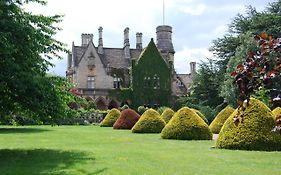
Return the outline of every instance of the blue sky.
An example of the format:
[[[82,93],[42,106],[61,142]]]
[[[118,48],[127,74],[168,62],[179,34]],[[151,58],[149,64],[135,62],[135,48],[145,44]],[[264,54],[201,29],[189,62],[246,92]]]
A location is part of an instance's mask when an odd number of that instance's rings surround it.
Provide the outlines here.
[[[98,30],[99,26],[103,26],[103,37],[104,47],[123,47],[123,31],[126,27],[130,27],[130,41],[131,47],[135,47],[135,36],[136,32],[143,32],[143,46],[147,45],[151,38],[156,38],[156,27],[163,24],[163,0],[74,0],[48,0],[47,6],[43,6],[32,4],[25,6],[26,10],[47,15],[59,14],[64,15],[63,21],[59,25],[63,30],[58,33],[55,37],[59,40],[67,44],[70,51],[73,40],[76,46],[81,44],[81,33],[93,33],[94,37],[94,43],[97,47],[98,39]],[[180,0],[165,0],[165,24],[173,27],[173,40],[175,51],[175,68],[178,73],[189,73],[189,61],[195,61],[199,63],[207,57],[213,56],[208,50],[211,45],[213,40],[224,35],[227,31],[228,25],[235,16],[239,13],[245,13],[247,5],[251,5],[257,8],[258,11],[263,10],[269,2],[273,2],[275,0]],[[50,72],[56,74],[64,76],[66,69],[66,60],[67,56],[64,52],[60,54],[65,58],[63,60],[53,59],[55,67],[50,68]]]

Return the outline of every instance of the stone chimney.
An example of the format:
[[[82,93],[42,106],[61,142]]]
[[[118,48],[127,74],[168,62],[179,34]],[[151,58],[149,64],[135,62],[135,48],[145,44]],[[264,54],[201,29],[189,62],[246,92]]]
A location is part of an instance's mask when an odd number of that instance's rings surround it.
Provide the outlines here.
[[[69,53],[68,55],[67,64],[67,70],[71,69],[72,65],[72,54]]]
[[[141,51],[142,47],[142,33],[137,32],[136,35],[136,49],[140,49]]]
[[[81,41],[81,46],[87,46],[91,41],[92,43],[93,38],[93,34],[87,34],[83,33],[81,36],[82,42]]]
[[[131,59],[130,53],[130,49],[129,36],[129,28],[127,28],[129,27],[125,28],[124,33],[124,54],[126,59]]]
[[[102,27],[99,27],[98,32],[99,30],[99,37],[98,52],[99,54],[103,54],[104,53],[103,50],[103,39],[102,35],[103,29]]]
[[[167,25],[161,25],[156,28],[157,42],[157,48],[160,49],[161,53],[169,53],[174,54],[175,52],[172,41],[172,27]]]
[[[193,74],[196,73],[196,62],[190,62],[190,71],[191,75],[195,75]]]

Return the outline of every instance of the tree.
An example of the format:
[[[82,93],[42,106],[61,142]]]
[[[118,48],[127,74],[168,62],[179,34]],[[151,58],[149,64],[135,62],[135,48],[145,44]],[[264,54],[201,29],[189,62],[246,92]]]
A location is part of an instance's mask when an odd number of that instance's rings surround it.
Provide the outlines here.
[[[58,87],[47,76],[46,72],[49,66],[53,66],[50,61],[54,56],[60,58],[57,53],[60,51],[65,51],[63,43],[56,40],[53,37],[60,29],[54,25],[61,21],[61,16],[56,15],[52,16],[34,15],[30,12],[26,12],[22,7],[24,3],[29,3],[34,2],[45,6],[46,2],[42,0],[27,0],[23,1],[17,0],[2,0],[0,3],[0,72],[0,120],[6,116],[22,113],[28,114],[30,116],[37,119],[51,120],[58,115],[64,115],[64,105],[59,98]]]
[[[219,71],[221,75],[226,75],[221,80],[220,88],[221,90],[220,95],[229,103],[234,106],[236,105],[236,99],[234,94],[238,91],[232,84],[234,79],[228,74],[235,70],[238,64],[239,64],[243,61],[249,50],[252,50],[254,46],[253,41],[254,36],[258,35],[263,32],[269,33],[271,35],[276,38],[281,36],[281,25],[280,27],[281,19],[281,0],[278,0],[274,2],[269,4],[264,11],[258,12],[254,7],[250,6],[248,7],[245,15],[239,14],[235,17],[229,26],[229,33],[225,35],[225,36],[214,41],[212,46],[210,50],[216,55],[218,59],[216,63],[220,69]]]
[[[211,120],[214,116],[213,112],[215,111],[214,109],[223,102],[223,98],[219,96],[220,88],[219,90],[220,80],[220,75],[218,72],[219,70],[217,66],[212,59],[207,59],[207,62],[202,62],[199,66],[199,68],[193,79],[190,93],[183,97],[181,97],[177,100],[177,104],[180,106],[186,106],[198,109],[205,115],[208,120]]]

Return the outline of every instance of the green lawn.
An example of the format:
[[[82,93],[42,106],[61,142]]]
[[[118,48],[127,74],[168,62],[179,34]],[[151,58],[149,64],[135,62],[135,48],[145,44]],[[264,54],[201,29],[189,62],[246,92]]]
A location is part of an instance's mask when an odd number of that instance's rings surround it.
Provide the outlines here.
[[[60,126],[8,127],[1,126],[0,131],[0,174],[7,175],[13,174],[17,175],[24,174],[29,175],[36,174],[69,174],[74,175],[83,174],[87,175],[100,174],[110,174],[114,175],[125,174],[133,175],[142,174],[153,175],[158,174],[178,175],[185,174],[198,175],[224,174],[230,175],[245,174],[262,175],[281,174],[281,152],[265,152],[243,151],[221,150],[212,148],[214,141],[188,141],[166,140],[161,139],[159,134],[134,134],[126,130],[114,130],[111,128],[103,128],[96,126]]]

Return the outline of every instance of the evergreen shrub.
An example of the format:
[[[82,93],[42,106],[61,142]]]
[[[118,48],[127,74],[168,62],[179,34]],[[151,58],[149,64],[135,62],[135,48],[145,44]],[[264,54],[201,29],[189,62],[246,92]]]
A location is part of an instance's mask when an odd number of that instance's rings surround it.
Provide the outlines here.
[[[173,116],[175,112],[170,108],[166,108],[162,114],[161,117],[167,124]]]
[[[272,111],[273,115],[274,113],[274,118],[277,125],[280,126],[281,126],[281,108],[279,107],[278,107],[273,110]]]
[[[118,109],[114,108],[112,109],[111,109],[100,124],[101,127],[112,127],[116,121],[120,116],[120,111]]]
[[[113,126],[113,129],[131,129],[139,119],[140,117],[140,115],[132,109],[126,109],[122,111],[120,116],[116,121]]]
[[[221,112],[218,113],[218,114],[212,122],[209,127],[212,133],[218,134],[220,132],[221,128],[222,127],[224,123],[227,119],[234,111],[235,109],[230,106],[225,107]]]
[[[166,123],[165,122],[161,117],[159,113],[155,110],[153,109],[149,109],[145,111],[138,121],[134,126],[132,129],[132,132],[135,133],[160,133],[164,127]]]
[[[161,137],[164,139],[169,139],[188,140],[211,140],[212,138],[212,134],[208,126],[201,117],[200,117],[188,107],[183,107],[177,111],[169,122],[164,128],[161,133]]]
[[[203,119],[206,124],[210,124],[208,122],[208,120],[200,111],[193,108],[190,109],[197,114],[197,115]]]
[[[251,98],[243,114],[240,108],[236,109],[226,121],[220,131],[219,136],[216,143],[217,148],[231,149],[246,150],[251,150],[274,151],[281,150],[281,135],[277,132],[273,132],[272,129],[275,125],[274,116],[270,109],[263,103],[257,99]],[[234,118],[237,118],[238,116],[239,122],[234,125]],[[246,106],[245,102],[243,106]]]

